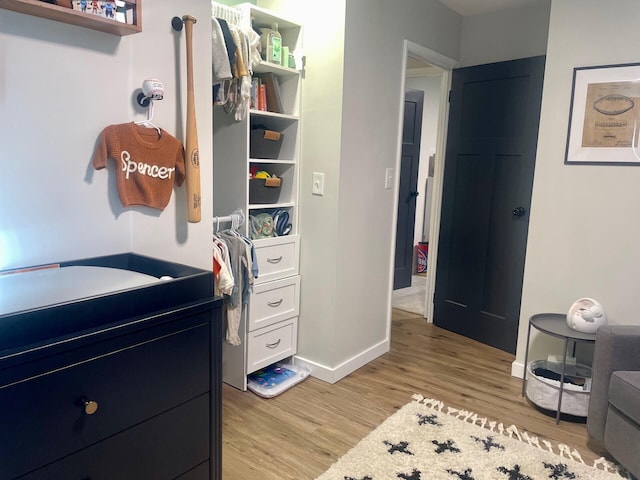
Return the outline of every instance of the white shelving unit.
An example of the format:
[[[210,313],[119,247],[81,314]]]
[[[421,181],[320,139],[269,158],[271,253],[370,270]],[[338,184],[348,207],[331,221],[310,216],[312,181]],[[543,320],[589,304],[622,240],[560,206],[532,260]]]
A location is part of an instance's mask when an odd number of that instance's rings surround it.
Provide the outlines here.
[[[254,240],[259,270],[248,308],[243,312],[240,328],[241,346],[232,346],[225,343],[223,350],[223,381],[245,391],[247,387],[247,375],[266,366],[293,356],[296,352],[299,303],[300,298],[299,251],[300,237],[298,215],[300,156],[300,98],[302,79],[301,70],[263,62],[254,67],[254,76],[271,72],[277,77],[284,114],[252,109],[244,120],[237,121],[220,107],[214,107],[213,210],[214,216],[224,216],[241,207],[247,213],[247,217],[281,208],[287,210],[292,228],[290,233],[285,236]],[[293,52],[301,48],[302,26],[252,4],[243,4],[237,7],[244,10],[244,18],[256,27],[270,28],[272,23],[277,23],[283,44]],[[251,202],[249,196],[249,172],[253,164],[281,178],[282,184],[277,203],[261,204]],[[279,156],[275,159],[250,158],[250,131],[257,126],[283,133]],[[242,232],[249,236],[248,221],[242,227]]]

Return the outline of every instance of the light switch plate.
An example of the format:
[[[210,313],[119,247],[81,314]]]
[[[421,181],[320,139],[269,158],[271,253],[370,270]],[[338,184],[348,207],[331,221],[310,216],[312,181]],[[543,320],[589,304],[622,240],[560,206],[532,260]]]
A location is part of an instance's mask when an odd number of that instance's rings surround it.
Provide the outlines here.
[[[324,173],[313,172],[312,177],[312,194],[317,195],[324,195]]]
[[[394,169],[392,168],[386,168],[385,173],[385,189],[392,189],[393,187],[394,173]]]

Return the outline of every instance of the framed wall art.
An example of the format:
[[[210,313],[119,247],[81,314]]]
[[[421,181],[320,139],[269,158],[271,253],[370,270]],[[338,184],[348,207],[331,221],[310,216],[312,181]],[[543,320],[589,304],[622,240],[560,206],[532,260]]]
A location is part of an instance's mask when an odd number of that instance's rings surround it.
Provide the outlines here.
[[[640,128],[640,63],[633,64],[581,67],[574,68],[572,93],[565,158],[564,164],[625,165],[640,165],[640,146],[638,141]]]

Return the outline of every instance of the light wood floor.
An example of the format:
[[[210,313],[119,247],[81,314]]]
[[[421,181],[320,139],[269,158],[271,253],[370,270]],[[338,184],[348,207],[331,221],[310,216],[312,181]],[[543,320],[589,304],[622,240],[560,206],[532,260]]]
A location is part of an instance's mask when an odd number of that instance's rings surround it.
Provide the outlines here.
[[[536,410],[521,395],[521,381],[509,375],[514,356],[426,323],[421,317],[394,309],[391,351],[333,385],[311,377],[276,398],[264,399],[250,392],[242,392],[227,385],[223,386],[223,480],[299,480],[314,479],[391,414],[411,400],[411,395],[417,393],[443,401],[449,406],[466,409],[506,424],[514,424],[523,430],[556,443],[564,443],[577,449],[588,464],[604,452],[589,449],[585,424],[562,421],[557,427],[554,419]]]

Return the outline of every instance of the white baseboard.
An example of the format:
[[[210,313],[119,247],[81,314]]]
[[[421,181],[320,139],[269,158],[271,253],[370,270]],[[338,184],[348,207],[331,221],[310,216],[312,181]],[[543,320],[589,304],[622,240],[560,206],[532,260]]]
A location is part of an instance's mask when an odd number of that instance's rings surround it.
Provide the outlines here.
[[[294,356],[294,364],[307,367],[311,372],[311,376],[332,384],[334,384],[354,371],[380,356],[388,352],[390,348],[389,340],[385,340],[356,355],[335,367],[329,367],[304,358],[301,356]]]
[[[525,367],[524,369],[524,364],[520,362],[515,361],[513,362],[512,363],[511,372],[511,376],[517,377],[522,379],[524,377]]]

